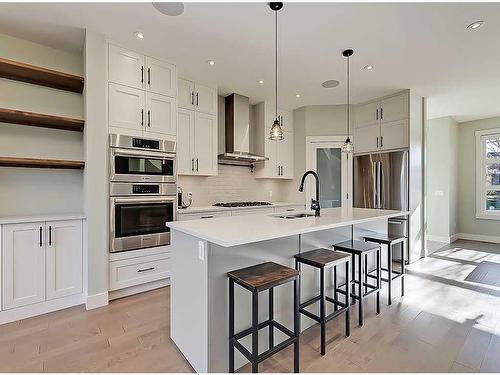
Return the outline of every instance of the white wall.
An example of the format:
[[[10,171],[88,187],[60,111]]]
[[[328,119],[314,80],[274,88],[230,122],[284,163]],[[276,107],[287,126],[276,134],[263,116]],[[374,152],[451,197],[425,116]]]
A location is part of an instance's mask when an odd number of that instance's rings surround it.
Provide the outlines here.
[[[80,213],[83,209],[83,172],[76,170],[58,170],[15,168],[0,167],[0,195],[1,199],[0,216],[7,216],[49,214]],[[1,123],[0,128],[0,155],[5,156],[83,160],[82,133]],[[0,78],[0,107],[5,108],[78,118],[83,118],[83,97],[79,94]],[[79,75],[83,74],[82,58],[81,54],[73,54],[6,35],[0,33],[0,57]]]

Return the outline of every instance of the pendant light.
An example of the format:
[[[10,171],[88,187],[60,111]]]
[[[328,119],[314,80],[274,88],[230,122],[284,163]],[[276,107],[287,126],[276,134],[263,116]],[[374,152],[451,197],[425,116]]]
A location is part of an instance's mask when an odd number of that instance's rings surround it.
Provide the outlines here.
[[[271,140],[284,140],[283,132],[279,118],[278,113],[278,12],[283,6],[283,2],[269,2],[270,9],[275,12],[275,119],[271,127],[269,138]]]
[[[350,58],[354,52],[351,48],[343,51],[343,55],[347,60],[347,117],[347,136],[345,141],[342,147],[342,152],[347,153],[352,153],[354,150],[354,146],[350,138],[350,110],[351,112],[350,103]]]

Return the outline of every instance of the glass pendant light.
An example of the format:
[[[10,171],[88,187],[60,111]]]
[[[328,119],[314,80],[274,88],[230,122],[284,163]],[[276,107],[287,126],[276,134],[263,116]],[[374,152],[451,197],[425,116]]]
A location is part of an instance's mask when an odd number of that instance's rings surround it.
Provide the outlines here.
[[[350,103],[350,56],[352,56],[354,52],[351,48],[343,51],[343,56],[347,58],[347,117],[347,137],[342,147],[342,152],[347,153],[352,153],[354,150],[354,146],[350,138],[350,110],[351,112]]]
[[[275,119],[271,127],[269,138],[271,140],[283,140],[284,138],[283,132],[278,114],[278,11],[283,8],[283,3],[279,2],[272,2],[268,4],[275,13]]]

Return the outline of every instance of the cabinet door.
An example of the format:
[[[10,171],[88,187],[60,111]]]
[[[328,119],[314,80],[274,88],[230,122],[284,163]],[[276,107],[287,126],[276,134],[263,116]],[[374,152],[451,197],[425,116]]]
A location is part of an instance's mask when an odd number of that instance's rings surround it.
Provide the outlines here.
[[[409,135],[408,120],[401,120],[381,124],[381,136],[380,140],[381,144],[381,149],[386,150],[405,148],[409,147],[408,142]]]
[[[164,135],[175,135],[177,127],[176,122],[177,107],[175,98],[170,97],[153,93],[146,93],[146,105],[147,111],[145,120],[146,124],[145,129],[151,132]]]
[[[109,126],[118,127],[136,130],[140,130],[144,129],[146,112],[145,114],[145,95],[144,91],[116,84],[110,83],[108,97],[109,97],[108,110],[108,120]]]
[[[13,224],[3,226],[3,265],[2,269],[3,273],[3,309],[9,309],[41,302],[45,300],[45,243],[44,231],[45,225],[42,221],[33,223]]]
[[[270,160],[264,162],[256,164],[256,178],[275,178],[279,177],[278,164],[278,142],[282,141],[269,140],[267,130],[265,134],[264,145],[265,156]]]
[[[294,140],[293,133],[289,132],[284,132],[284,139],[281,141],[277,141],[278,165],[280,168],[279,173],[280,171],[279,177],[285,178],[292,179],[294,174],[294,158],[293,160],[294,152],[293,154],[294,146]]]
[[[406,119],[409,117],[408,106],[408,95],[409,94],[405,93],[400,95],[382,100],[380,105],[381,109],[380,117],[382,123],[398,121]]]
[[[216,116],[195,112],[194,137],[194,146],[195,168],[196,174],[203,175],[217,175],[217,129]]]
[[[374,123],[366,124],[363,126],[358,126],[354,128],[353,134],[354,152],[357,153],[362,153],[376,151],[379,149],[379,139],[380,125],[378,121]]]
[[[195,98],[196,110],[204,113],[216,115],[217,111],[217,91],[215,88],[202,85],[198,84],[195,84]]]
[[[109,81],[125,85],[136,88],[144,88],[145,77],[144,56],[138,53],[110,44],[109,43],[108,56],[108,77]]]
[[[195,96],[195,86],[193,81],[186,80],[180,78],[178,81],[178,104],[179,108],[183,108],[187,109],[194,110]]]
[[[82,292],[83,264],[82,225],[82,220],[69,220],[65,221],[46,222],[46,226],[46,298],[49,300],[68,296]]]
[[[177,174],[194,174],[194,158],[193,154],[194,144],[194,132],[195,114],[193,110],[178,109],[178,116],[177,139]]]
[[[373,102],[361,105],[355,107],[353,112],[354,114],[354,128],[362,126],[371,125],[379,122],[380,116],[380,107],[379,109],[380,103],[378,102]]]
[[[146,64],[147,70],[145,76],[146,90],[156,93],[173,97],[177,97],[177,75],[176,66],[170,63],[152,58],[148,56],[146,58]]]

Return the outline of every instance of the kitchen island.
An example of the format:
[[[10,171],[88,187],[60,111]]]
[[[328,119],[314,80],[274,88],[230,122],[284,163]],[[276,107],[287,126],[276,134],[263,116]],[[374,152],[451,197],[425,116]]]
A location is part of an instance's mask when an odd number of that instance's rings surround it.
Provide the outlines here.
[[[171,338],[197,372],[228,372],[228,285],[226,272],[268,261],[271,261],[294,268],[293,254],[321,247],[332,248],[332,244],[353,238],[361,239],[363,235],[372,232],[387,233],[387,219],[405,216],[407,212],[387,210],[348,208],[322,209],[320,217],[286,217],[282,214],[262,214],[166,223],[171,229]],[[287,327],[292,327],[292,286],[284,285],[275,289],[275,318]],[[235,331],[238,332],[249,327],[251,323],[251,294],[242,288],[235,287]],[[301,271],[301,285],[302,301],[318,294],[319,275],[307,266]],[[265,320],[267,315],[267,292],[259,294],[259,321]],[[261,352],[267,348],[267,334],[265,330],[259,336],[259,346]],[[246,359],[236,351],[235,360],[236,369],[245,364]],[[301,316],[301,330],[313,325],[314,321]],[[331,276],[327,274],[327,291],[332,288]],[[275,343],[284,339],[275,329]],[[248,348],[250,343],[250,336],[241,342]],[[344,276],[339,270],[340,282]]]

